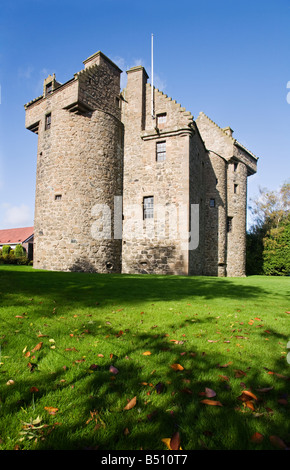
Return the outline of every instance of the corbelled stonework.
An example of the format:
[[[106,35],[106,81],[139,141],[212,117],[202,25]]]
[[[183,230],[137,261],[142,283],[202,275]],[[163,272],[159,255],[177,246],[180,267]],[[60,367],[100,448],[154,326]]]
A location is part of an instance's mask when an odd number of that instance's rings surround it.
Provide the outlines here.
[[[229,276],[245,276],[245,246],[247,191],[247,177],[256,172],[257,158],[234,139],[230,127],[221,129],[202,112],[195,122],[191,113],[157,89],[152,89],[144,67],[135,67],[127,71],[127,86],[120,95],[120,69],[102,53],[98,52],[84,61],[84,69],[63,85],[57,82],[54,75],[45,79],[43,95],[26,104],[26,127],[38,135],[37,179],[36,183],[34,267],[42,269],[111,272]]]

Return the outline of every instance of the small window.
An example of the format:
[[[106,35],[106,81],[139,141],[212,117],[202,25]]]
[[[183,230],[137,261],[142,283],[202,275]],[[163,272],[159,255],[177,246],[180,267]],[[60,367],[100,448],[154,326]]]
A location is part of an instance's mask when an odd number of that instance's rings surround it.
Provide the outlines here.
[[[53,90],[52,89],[52,82],[51,82],[47,84],[46,87],[46,95],[47,95],[51,94]]]
[[[227,217],[227,232],[231,232],[232,230],[232,222],[233,218],[231,217]]]
[[[234,171],[236,172],[238,168],[238,164],[236,161],[234,164]]]
[[[143,217],[144,221],[146,219],[153,218],[154,214],[154,200],[153,196],[148,196],[150,197],[144,197],[143,200]]]
[[[55,194],[55,199],[56,201],[60,201],[62,199],[62,195],[61,194],[57,194],[56,196]]]
[[[162,128],[165,127],[166,121],[167,116],[166,113],[161,113],[163,114],[158,114],[157,117],[157,126],[158,128]]]
[[[156,161],[160,162],[165,160],[166,158],[166,143],[165,141],[163,142],[157,142],[156,147]]]
[[[50,113],[46,115],[45,118],[45,130],[47,130],[51,128],[51,113]]]
[[[234,184],[234,194],[238,194],[238,184]]]
[[[215,206],[215,199],[213,198],[211,198],[209,204],[211,208],[214,208]]]

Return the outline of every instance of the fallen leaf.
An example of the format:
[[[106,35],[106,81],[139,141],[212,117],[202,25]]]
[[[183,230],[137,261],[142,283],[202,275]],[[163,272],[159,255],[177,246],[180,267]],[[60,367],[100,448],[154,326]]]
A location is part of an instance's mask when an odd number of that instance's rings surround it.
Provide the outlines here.
[[[181,389],[181,392],[186,393],[192,395],[193,394],[192,390],[188,389],[190,388],[184,387],[186,388]]]
[[[113,366],[111,365],[109,369],[109,371],[115,375],[117,375],[119,372],[119,370]]]
[[[201,399],[201,403],[214,406],[224,406],[220,403],[222,402],[206,399],[202,400]]]
[[[37,344],[32,350],[32,352],[34,352],[40,350],[42,348],[43,342],[41,342]]]
[[[221,376],[221,380],[225,381],[229,381],[229,377],[224,375],[219,375],[220,378]]]
[[[264,437],[261,433],[257,432],[255,432],[251,437],[251,441],[255,443],[261,443],[263,441]]]
[[[270,387],[266,387],[258,389],[256,389],[257,391],[262,393],[266,393],[270,391],[275,387],[272,386]]]
[[[179,450],[180,448],[180,437],[179,432],[175,432],[171,438],[170,442],[170,446],[172,450]]]
[[[151,352],[150,351],[146,351],[142,354],[145,356],[147,356],[151,355]]]
[[[172,450],[170,446],[170,444],[171,438],[164,438],[160,440],[166,445],[169,450]]]
[[[251,401],[252,399],[257,400],[259,399],[251,392],[246,390],[244,390],[240,396],[238,398],[239,400],[244,401]]]
[[[135,395],[134,399],[133,397],[124,408],[124,410],[128,410],[132,409],[136,404],[137,398]]]
[[[54,415],[57,413],[58,409],[59,408],[51,407],[44,407],[45,410],[48,411],[49,414]]]
[[[280,437],[273,435],[269,437],[271,444],[277,448],[282,449],[286,449],[287,447],[283,440]]]
[[[165,438],[161,439],[164,444],[166,445],[169,450],[182,450],[182,448],[180,446],[180,437],[178,432],[177,432],[170,438]]]
[[[287,405],[288,403],[287,399],[283,398],[279,398],[281,399],[278,399],[278,403],[282,405]]]
[[[233,363],[232,362],[231,360],[230,362],[229,362],[226,364],[222,365],[218,364],[217,367],[220,368],[226,368]]]
[[[216,396],[216,392],[213,390],[209,388],[205,388],[205,396],[208,398],[214,398],[212,397]]]
[[[246,401],[244,404],[244,405],[253,411],[255,410],[254,406],[253,401]]]
[[[11,379],[7,381],[6,384],[6,385],[11,386],[9,385],[14,385],[15,381],[14,383],[14,380]]]
[[[235,377],[238,378],[243,377],[241,376],[246,376],[247,374],[243,371],[239,369],[237,370],[235,370]]]
[[[179,364],[172,364],[170,367],[174,370],[178,371],[179,369],[179,371],[184,370],[183,366],[182,366]]]

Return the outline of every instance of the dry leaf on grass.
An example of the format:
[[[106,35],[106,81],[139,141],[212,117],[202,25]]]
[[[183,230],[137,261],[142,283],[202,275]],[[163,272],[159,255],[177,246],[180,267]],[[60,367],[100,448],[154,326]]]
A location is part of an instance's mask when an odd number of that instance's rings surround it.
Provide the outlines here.
[[[261,433],[257,432],[255,432],[251,437],[251,441],[255,443],[261,443],[263,441],[264,437]]]
[[[277,448],[282,450],[287,449],[287,445],[285,443],[280,437],[273,435],[269,437],[269,439],[272,445]]]
[[[32,350],[32,352],[34,352],[40,350],[42,348],[43,342],[41,342],[37,344]]]
[[[258,398],[252,392],[245,390],[244,390],[240,396],[239,395],[238,399],[244,402],[253,400],[258,400]]]
[[[53,407],[49,406],[50,407],[44,407],[45,410],[48,411],[49,414],[54,415],[57,413],[58,409],[58,408]]]
[[[124,408],[124,410],[128,410],[132,409],[136,404],[137,398],[136,395],[134,398],[130,400]]]
[[[222,408],[223,404],[222,406],[221,402],[213,400],[207,399],[203,399],[205,400],[201,400],[201,403],[214,406],[221,406]]]
[[[179,364],[173,364],[170,366],[173,370],[180,371],[184,370],[183,366],[182,366]]]
[[[182,450],[181,446],[180,445],[180,436],[178,432],[175,432],[171,438],[163,438],[162,441],[167,447],[170,450]]]

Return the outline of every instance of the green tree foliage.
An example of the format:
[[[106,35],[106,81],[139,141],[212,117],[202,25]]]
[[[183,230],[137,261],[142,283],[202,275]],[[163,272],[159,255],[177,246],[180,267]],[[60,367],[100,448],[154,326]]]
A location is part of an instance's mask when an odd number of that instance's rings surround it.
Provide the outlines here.
[[[18,244],[19,245],[16,245],[14,252],[16,258],[19,258],[24,256],[24,251],[22,245]]]
[[[251,208],[255,222],[251,229],[247,235],[247,274],[286,275],[290,275],[290,183],[285,183],[278,191],[269,191],[265,189],[260,189],[260,197],[255,200]]]
[[[11,249],[12,248],[8,245],[3,245],[2,250],[2,255],[8,255]]]

